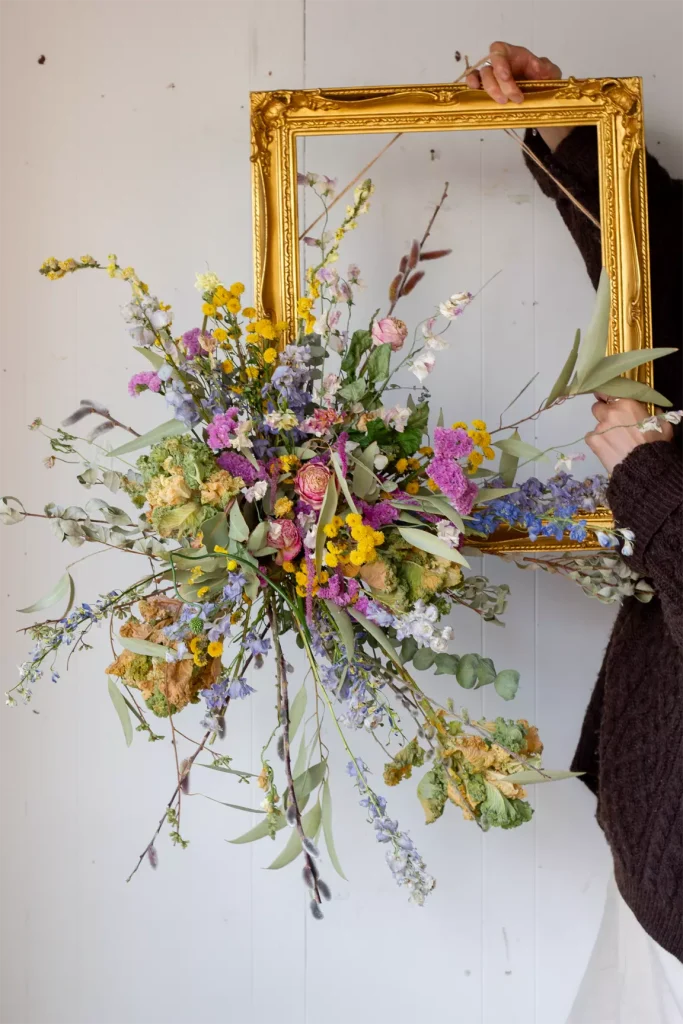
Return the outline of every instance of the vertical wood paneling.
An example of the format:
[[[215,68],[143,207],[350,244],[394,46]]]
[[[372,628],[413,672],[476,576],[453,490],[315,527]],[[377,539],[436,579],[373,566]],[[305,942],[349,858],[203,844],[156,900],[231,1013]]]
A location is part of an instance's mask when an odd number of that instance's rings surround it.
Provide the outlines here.
[[[172,754],[138,737],[127,752],[102,685],[108,638],[97,633],[93,649],[57,685],[41,682],[34,708],[3,713],[2,1018],[24,1024],[301,1024],[402,1024],[418,1020],[473,1024],[563,1024],[596,932],[609,857],[593,817],[595,800],[578,782],[536,790],[534,822],[514,832],[481,834],[452,811],[425,829],[411,782],[388,792],[390,811],[411,833],[439,884],[424,910],[411,907],[395,887],[344,770],[346,754],[329,727],[337,847],[349,882],[334,875],[323,850],[321,865],[334,897],[321,924],[311,921],[296,865],[277,873],[265,870],[283,843],[225,846],[254,822],[198,797],[184,802],[182,830],[192,842],[183,854],[162,839],[157,874],[144,867],[128,887],[123,883],[173,787]],[[477,59],[495,37],[525,42],[556,60],[568,75],[643,73],[649,146],[674,171],[681,166],[681,7],[667,2],[440,2],[433,0],[218,0],[214,2],[8,2],[2,9],[3,492],[20,494],[30,508],[75,498],[69,469],[41,470],[44,443],[22,427],[39,413],[53,425],[85,396],[99,399],[144,431],[159,419],[153,399],[125,400],[126,381],[137,366],[116,315],[122,286],[94,276],[48,285],[34,271],[45,256],[117,251],[173,306],[181,327],[193,324],[192,273],[205,267],[250,281],[248,89],[449,80],[456,77],[455,48]],[[455,249],[398,312],[411,324],[424,313],[424,303],[464,288],[475,291],[499,268],[502,272],[452,330],[453,342],[428,383],[449,417],[492,419],[534,371],[540,373],[533,397],[539,402],[578,324],[585,322],[593,298],[585,271],[554,210],[528,176],[514,143],[490,133],[445,138],[403,138],[373,172],[379,191],[343,257],[358,259],[369,286],[358,309],[371,314],[404,246],[423,226],[446,178],[452,187],[433,239]],[[434,694],[466,704],[472,716],[523,716],[538,723],[551,767],[568,764],[613,614],[562,582],[486,558],[483,570],[513,588],[504,631],[466,614],[453,615],[455,651],[480,651],[523,676],[516,702],[507,705],[493,692],[465,693],[445,676],[429,681]],[[79,553],[56,546],[50,533],[33,523],[2,532],[2,667],[8,686],[26,649],[15,607],[29,604]],[[256,695],[230,711],[225,748],[244,769],[254,769],[274,705],[273,678],[268,668],[251,674]],[[309,142],[305,158],[309,168],[350,179],[383,139]],[[103,576],[123,586],[134,570],[112,553],[76,567],[82,598],[99,593]],[[537,426],[541,444],[567,442],[585,433],[587,404],[576,402]],[[197,766],[191,791],[256,807],[261,794]],[[377,764],[372,738],[350,736],[360,756]],[[199,732],[199,710],[184,720],[189,736]],[[306,669],[294,650],[295,684]]]

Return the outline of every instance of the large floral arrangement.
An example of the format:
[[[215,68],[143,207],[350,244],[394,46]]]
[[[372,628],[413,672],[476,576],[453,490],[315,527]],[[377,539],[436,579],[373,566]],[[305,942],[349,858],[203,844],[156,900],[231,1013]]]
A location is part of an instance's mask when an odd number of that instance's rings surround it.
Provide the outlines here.
[[[7,701],[30,700],[32,687],[46,671],[57,681],[56,657],[85,648],[92,628],[106,621],[118,653],[105,671],[111,697],[130,744],[134,726],[157,741],[157,719],[166,719],[176,753],[177,785],[144,855],[155,865],[157,836],[166,822],[174,842],[182,845],[181,808],[191,766],[203,751],[213,767],[261,788],[260,822],[238,842],[286,836],[274,868],[302,856],[314,917],[330,891],[322,877],[318,837],[323,832],[330,863],[341,873],[332,835],[328,764],[320,737],[293,745],[309,699],[326,710],[348,755],[348,772],[396,880],[420,904],[435,884],[409,835],[394,820],[366,765],[354,751],[354,732],[362,728],[382,737],[384,786],[392,787],[420,772],[416,791],[429,823],[439,818],[450,803],[481,828],[513,828],[532,818],[526,786],[569,774],[544,770],[537,728],[522,719],[473,720],[450,699],[444,704],[428,695],[414,674],[433,668],[467,690],[491,684],[506,701],[515,697],[520,674],[475,653],[450,651],[449,611],[458,605],[489,622],[501,622],[509,588],[472,573],[462,549],[504,525],[540,535],[586,540],[590,531],[576,513],[604,502],[604,479],[577,480],[569,474],[572,457],[562,455],[553,479],[514,484],[518,466],[543,454],[521,440],[516,423],[490,431],[483,421],[438,423],[429,435],[429,395],[424,384],[454,323],[475,298],[469,291],[453,295],[408,338],[408,326],[393,315],[396,304],[417,285],[430,261],[448,255],[415,241],[390,286],[390,311],[351,333],[348,325],[361,275],[355,265],[343,277],[336,267],[340,242],[368,206],[372,185],[366,181],[335,232],[306,240],[314,252],[295,330],[243,305],[243,284],[224,285],[214,273],[197,275],[202,301],[201,325],[176,335],[171,307],[155,298],[132,268],[122,268],[113,255],[105,268],[92,258],[46,261],[40,272],[52,280],[80,270],[102,270],[130,285],[131,299],[122,311],[137,350],[148,365],[130,380],[130,396],[153,391],[173,416],[143,437],[88,401],[58,429],[34,423],[51,441],[49,463],[82,455],[78,481],[86,488],[103,486],[128,497],[140,515],[97,498],[65,508],[49,503],[43,513],[59,538],[75,546],[91,543],[147,556],[152,567],[135,584],[74,607],[74,579],[68,571],[50,594],[23,611],[32,613],[66,600],[65,614],[29,627],[35,644]],[[618,376],[651,354],[605,357],[608,295],[602,286],[594,319],[581,346],[579,334],[552,393],[533,417],[572,396],[595,389],[647,399],[646,389]],[[278,712],[258,765],[239,771],[217,747],[230,704],[250,698],[255,667],[273,663]],[[634,540],[623,528],[594,538],[598,553],[526,562],[564,573],[603,601],[631,593],[647,601],[652,591],[623,561]],[[205,705],[205,735],[189,757],[180,757],[176,720],[186,706]],[[311,674],[294,695],[285,647],[291,637],[306,657]],[[0,506],[2,522],[14,524],[31,515],[17,499],[5,498]],[[304,180],[326,206],[334,183],[310,174]],[[133,439],[111,451],[101,443],[107,430],[128,429]],[[418,380],[405,404],[394,402],[400,373]],[[71,431],[88,415],[100,420],[86,440]]]

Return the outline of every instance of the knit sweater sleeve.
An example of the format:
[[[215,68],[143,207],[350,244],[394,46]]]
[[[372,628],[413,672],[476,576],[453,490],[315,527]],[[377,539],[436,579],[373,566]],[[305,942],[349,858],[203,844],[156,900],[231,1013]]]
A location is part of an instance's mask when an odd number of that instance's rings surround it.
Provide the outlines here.
[[[632,529],[635,534],[635,550],[631,559],[633,567],[642,572],[652,581],[661,602],[665,622],[672,639],[683,651],[683,460],[677,443],[661,441],[638,446],[615,469],[608,488],[608,501],[618,525]]]

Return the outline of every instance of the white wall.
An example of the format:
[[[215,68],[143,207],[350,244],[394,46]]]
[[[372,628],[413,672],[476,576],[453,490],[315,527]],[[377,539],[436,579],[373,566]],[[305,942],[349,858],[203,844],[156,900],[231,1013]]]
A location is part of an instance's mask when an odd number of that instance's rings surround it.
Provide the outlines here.
[[[296,868],[266,874],[272,847],[228,847],[222,842],[247,828],[247,818],[198,798],[185,801],[183,830],[193,841],[184,853],[162,841],[158,873],[144,869],[128,887],[123,883],[174,785],[171,747],[137,739],[127,752],[107,696],[103,674],[109,649],[104,632],[57,685],[41,682],[31,708],[2,709],[2,1021],[6,1024],[359,1024],[450,1021],[454,1024],[563,1024],[596,931],[609,861],[589,793],[577,782],[537,793],[535,821],[514,833],[481,835],[454,814],[424,830],[413,792],[391,792],[392,808],[412,833],[440,884],[424,911],[409,907],[393,885],[342,771],[333,778],[338,846],[350,883],[325,872],[335,894],[322,925],[311,921]],[[456,48],[478,58],[496,36],[521,42],[556,59],[567,74],[644,76],[649,147],[675,172],[681,166],[681,7],[668,2],[475,2],[311,0],[4,2],[2,6],[2,493],[19,494],[29,508],[82,500],[68,467],[43,470],[44,442],[25,427],[38,414],[52,426],[89,396],[146,430],[158,418],[153,401],[128,402],[125,383],[137,364],[116,316],[122,286],[94,274],[49,285],[35,273],[44,257],[117,252],[174,305],[178,324],[193,324],[193,273],[208,263],[228,278],[250,280],[249,89],[449,80]],[[487,162],[489,199],[470,238],[478,275],[496,260],[487,245],[492,223],[506,222],[519,240],[504,255],[508,302],[480,304],[481,349],[464,364],[486,416],[500,409],[502,391],[490,383],[495,366],[518,378],[555,364],[568,335],[590,304],[590,291],[551,205],[532,187],[516,152],[505,151],[509,176],[501,183]],[[523,685],[513,711],[538,723],[552,765],[568,763],[613,614],[556,580],[524,574],[489,558],[484,570],[514,585],[506,633],[458,621],[463,648],[481,650],[522,670]],[[15,609],[35,600],[80,552],[61,547],[39,521],[2,531],[2,688],[12,685],[26,646]],[[252,768],[273,708],[267,670],[253,679],[258,694],[230,713],[225,747],[239,767]],[[110,553],[75,568],[82,599],[133,576],[125,557]],[[252,792],[196,772],[192,787],[226,800],[258,801]],[[468,702],[472,713],[500,714],[501,701],[489,694]],[[448,404],[448,382],[434,380],[435,404]],[[539,305],[512,308],[517,289]],[[526,191],[533,196],[530,212],[510,199]],[[576,436],[584,431],[579,412],[569,425]],[[345,760],[334,747],[335,769]]]

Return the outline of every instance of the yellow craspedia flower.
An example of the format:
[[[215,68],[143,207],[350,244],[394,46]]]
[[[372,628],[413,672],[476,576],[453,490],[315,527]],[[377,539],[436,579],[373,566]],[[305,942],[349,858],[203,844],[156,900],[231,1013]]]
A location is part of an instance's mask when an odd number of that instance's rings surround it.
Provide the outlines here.
[[[218,343],[222,343],[226,341],[228,336],[227,331],[223,328],[216,328],[212,333],[212,335]]]
[[[419,490],[419,485],[417,481],[410,481],[405,487],[406,492],[411,495],[417,494]]]
[[[248,332],[245,339],[247,344],[252,345],[257,345],[259,342],[259,335],[253,332]]]
[[[362,517],[357,513],[348,513],[345,518],[346,524],[351,527],[362,526]]]
[[[319,583],[325,584],[329,582],[329,575],[326,571],[322,570],[319,574],[317,574],[316,578]]]
[[[330,568],[335,568],[339,565],[339,560],[337,555],[328,551],[324,553],[323,560],[325,564]]]
[[[190,641],[189,646],[190,650],[194,655],[199,650],[202,640],[202,636],[194,636]]]
[[[226,303],[226,307],[230,313],[235,314],[240,313],[241,306],[238,298],[234,297],[230,297]]]
[[[478,446],[482,445],[482,433],[478,430],[472,430],[467,432],[468,433],[474,444]]]
[[[263,354],[263,359],[266,364],[270,364],[274,362],[277,358],[277,350],[271,347],[268,347]]]
[[[467,429],[467,423],[463,421],[457,421],[451,424],[451,429]]]
[[[334,555],[338,555],[342,553],[342,548],[338,545],[334,544],[331,540],[327,542],[326,547],[329,552]]]
[[[242,311],[243,315],[250,319],[256,318],[257,312],[254,308],[250,307],[244,307]]]
[[[485,421],[478,419],[474,419],[476,420],[472,420],[472,427],[478,430],[486,430],[487,426]]]
[[[303,586],[297,585],[296,590],[297,595],[301,597],[306,597],[307,595],[307,590],[305,586]]]
[[[216,313],[216,309],[214,305],[207,302],[202,305],[202,312],[205,316],[210,317],[214,317]]]
[[[241,395],[243,393],[244,389],[240,386],[234,386],[229,389],[235,394]]]
[[[225,305],[230,297],[229,293],[221,284],[214,292],[212,301],[216,307]]]
[[[334,538],[338,536],[338,530],[333,523],[328,523],[323,527],[323,531],[325,535],[329,538]]]
[[[350,553],[349,559],[351,563],[356,566],[362,566],[366,560],[365,556],[359,551],[355,550]]]
[[[470,454],[469,459],[469,464],[471,469],[475,469],[479,467],[483,461],[483,455],[479,452],[475,451]]]
[[[235,367],[234,364],[230,359],[225,359],[222,364],[222,369],[225,374],[229,374],[232,373]]]
[[[200,600],[208,594],[210,588],[208,586],[200,587],[197,592],[197,596]]]
[[[208,655],[212,657],[220,657],[223,651],[223,643],[220,641],[213,641],[209,643],[207,650]]]
[[[440,489],[438,485],[431,479],[428,479],[426,483],[428,489],[434,492],[438,492]]]
[[[308,574],[302,571],[297,571],[295,575],[296,582],[299,586],[306,587],[308,580]]]
[[[313,305],[313,299],[309,297],[305,296],[298,299],[297,304],[297,314],[299,319],[305,318],[311,310]]]
[[[385,534],[381,531],[373,531],[372,535],[372,539],[375,545],[379,546],[383,544],[385,540]]]
[[[230,286],[230,291],[233,295],[238,297],[242,295],[245,290],[245,285],[240,282],[236,282]]]
[[[483,450],[484,457],[488,460],[492,460],[495,459],[495,453],[492,447],[486,446]]]
[[[276,332],[273,324],[269,322],[264,324],[259,331],[260,336],[267,340],[274,340],[276,337]]]
[[[396,463],[395,469],[399,473],[404,473],[408,466],[408,460],[405,458],[400,458]]]
[[[230,559],[227,563],[226,567],[228,571],[234,571],[238,568],[238,564],[235,559]]]
[[[282,568],[285,572],[290,574],[295,573],[296,569],[294,564],[290,561],[284,561],[282,564]]]
[[[430,446],[423,446],[419,448],[419,453],[426,456],[433,456],[434,452]]]
[[[259,375],[260,371],[258,367],[252,366],[248,366],[245,371],[248,379],[253,380],[257,379]]]
[[[288,329],[289,325],[287,321],[280,321],[275,323],[275,330],[279,333]]]

